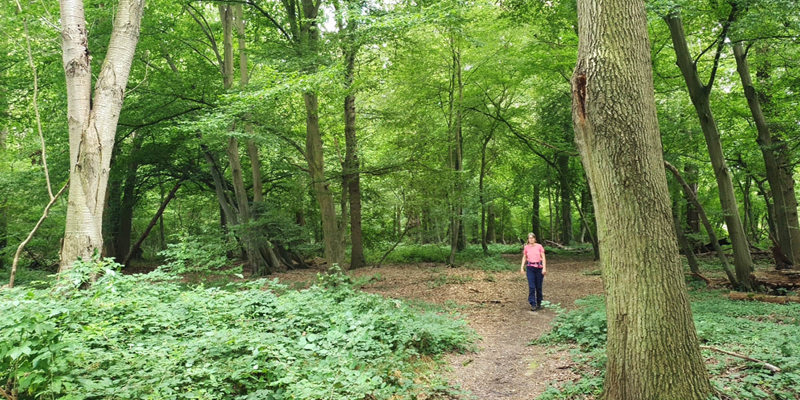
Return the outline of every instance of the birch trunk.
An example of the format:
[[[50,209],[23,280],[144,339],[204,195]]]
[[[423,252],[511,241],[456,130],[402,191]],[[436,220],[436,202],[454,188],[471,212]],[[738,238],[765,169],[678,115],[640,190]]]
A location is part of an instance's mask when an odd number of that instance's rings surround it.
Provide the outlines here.
[[[62,59],[66,77],[68,126],[70,150],[70,182],[65,233],[61,250],[60,273],[70,268],[72,263],[79,258],[90,258],[95,251],[101,251],[103,247],[102,222],[111,157],[113,149],[117,124],[138,38],[144,4],[144,0],[120,0],[118,5],[107,53],[95,85],[93,99],[91,83],[92,78],[88,44],[88,35],[82,0],[60,0],[62,28]]]
[[[608,328],[607,357],[603,399],[607,400],[626,399],[650,400],[661,399],[705,400],[712,392],[693,323],[673,226],[655,105],[645,4],[643,0],[578,0],[579,51],[577,63],[572,80],[575,139],[587,177],[595,209],[606,298]]]

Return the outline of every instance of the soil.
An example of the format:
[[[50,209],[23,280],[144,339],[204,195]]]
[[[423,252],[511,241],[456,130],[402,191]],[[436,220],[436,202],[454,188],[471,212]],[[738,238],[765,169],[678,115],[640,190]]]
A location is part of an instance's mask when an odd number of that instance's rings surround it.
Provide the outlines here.
[[[574,301],[587,295],[603,293],[601,278],[590,273],[598,268],[591,258],[582,257],[548,256],[548,272],[544,281],[544,300],[552,304],[539,311],[532,312],[527,302],[527,280],[518,270],[494,272],[447,267],[441,264],[427,263],[383,266],[379,268],[364,268],[353,272],[355,276],[374,278],[363,290],[393,298],[416,300],[457,307],[472,329],[480,336],[475,352],[448,355],[449,371],[442,371],[452,385],[466,391],[460,399],[504,399],[513,400],[534,399],[550,386],[579,379],[571,370],[572,362],[567,350],[556,350],[529,343],[548,331],[558,308],[569,309],[574,308]],[[315,270],[299,270],[276,275],[284,282],[306,282]],[[517,256],[508,256],[508,263],[519,266]]]

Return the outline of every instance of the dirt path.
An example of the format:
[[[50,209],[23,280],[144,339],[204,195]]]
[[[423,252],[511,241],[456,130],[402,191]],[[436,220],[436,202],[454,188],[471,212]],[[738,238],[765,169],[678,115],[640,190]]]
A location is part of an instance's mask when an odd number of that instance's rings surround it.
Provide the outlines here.
[[[525,276],[516,271],[489,272],[445,267],[440,264],[423,263],[360,269],[355,274],[359,276],[373,276],[377,280],[363,288],[367,291],[395,298],[416,299],[439,304],[457,304],[470,325],[480,336],[477,353],[449,355],[448,360],[452,368],[446,373],[450,382],[470,392],[472,396],[465,395],[463,399],[502,399],[515,400],[532,399],[542,393],[552,381],[563,382],[578,378],[569,369],[571,361],[567,352],[556,352],[541,346],[527,345],[547,331],[556,314],[552,308],[531,313],[527,300],[527,284]],[[591,260],[549,256],[548,261],[548,273],[544,282],[544,299],[563,308],[573,308],[575,299],[602,292],[601,278],[584,274],[597,268]],[[292,280],[294,272],[278,275],[283,280]],[[518,259],[508,257],[510,263],[518,265]]]

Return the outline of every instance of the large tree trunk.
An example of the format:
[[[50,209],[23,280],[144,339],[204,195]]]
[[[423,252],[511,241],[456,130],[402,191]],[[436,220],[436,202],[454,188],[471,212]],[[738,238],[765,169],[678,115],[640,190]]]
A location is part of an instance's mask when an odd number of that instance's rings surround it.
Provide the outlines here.
[[[88,48],[88,35],[82,0],[60,0],[62,35],[63,64],[66,76],[68,125],[70,149],[70,182],[65,232],[61,250],[60,271],[66,271],[77,258],[90,258],[94,252],[103,249],[102,222],[111,156],[113,149],[117,124],[137,42],[144,4],[144,0],[120,0],[118,5],[107,53],[96,83],[92,99],[90,52]]]
[[[784,179],[779,161],[781,146],[775,146],[769,127],[761,106],[759,95],[753,84],[742,42],[736,42],[733,46],[738,72],[740,76],[748,104],[757,129],[757,142],[761,150],[765,165],[767,179],[773,194],[774,218],[777,240],[783,253],[793,264],[796,268],[800,268],[800,230],[797,217],[797,202],[795,193],[793,179]],[[786,183],[791,183],[791,189],[786,187]]]
[[[607,359],[603,396],[604,400],[629,399],[648,400],[661,399],[705,400],[712,392],[694,327],[675,237],[656,114],[645,6],[642,0],[578,0],[579,54],[572,81],[575,136],[594,202],[606,298],[608,330]]]
[[[665,17],[670,30],[678,65],[684,77],[693,104],[697,113],[707,146],[718,186],[721,205],[723,209],[726,226],[733,245],[734,259],[737,280],[743,289],[753,290],[754,284],[752,276],[753,264],[744,228],[740,218],[732,181],[725,159],[716,122],[710,107],[709,95],[713,81],[713,73],[709,84],[705,85],[700,81],[696,66],[690,55],[683,27],[682,20],[678,11],[673,11]]]

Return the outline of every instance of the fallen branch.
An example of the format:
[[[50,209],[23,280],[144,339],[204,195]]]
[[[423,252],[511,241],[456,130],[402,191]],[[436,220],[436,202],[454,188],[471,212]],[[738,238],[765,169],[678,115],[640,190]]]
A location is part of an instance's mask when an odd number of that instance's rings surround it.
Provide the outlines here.
[[[771,303],[780,304],[784,304],[792,302],[800,303],[800,296],[779,296],[756,293],[751,293],[731,291],[728,296],[730,300],[752,300]]]
[[[17,400],[17,398],[18,397],[14,396],[13,392],[9,394],[1,387],[0,388],[0,395],[2,395],[5,399],[10,400]]]
[[[701,345],[700,348],[714,351],[735,357],[762,364],[764,367],[773,372],[781,372],[781,369],[769,363],[743,355],[736,353],[731,352],[714,347]]]

